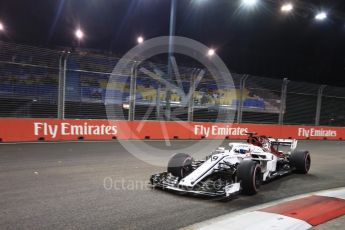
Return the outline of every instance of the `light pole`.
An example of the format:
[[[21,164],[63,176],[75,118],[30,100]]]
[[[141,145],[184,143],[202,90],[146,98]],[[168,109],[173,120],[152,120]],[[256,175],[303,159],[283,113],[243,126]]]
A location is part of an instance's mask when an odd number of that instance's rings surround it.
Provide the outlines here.
[[[171,0],[170,15],[169,37],[169,41],[168,60],[168,81],[172,81],[172,64],[171,62],[173,57],[174,47],[175,26],[176,22],[176,9],[177,1],[175,0]],[[167,86],[166,93],[166,107],[165,112],[166,120],[170,120],[171,118],[171,106],[170,102],[171,98],[171,91]]]

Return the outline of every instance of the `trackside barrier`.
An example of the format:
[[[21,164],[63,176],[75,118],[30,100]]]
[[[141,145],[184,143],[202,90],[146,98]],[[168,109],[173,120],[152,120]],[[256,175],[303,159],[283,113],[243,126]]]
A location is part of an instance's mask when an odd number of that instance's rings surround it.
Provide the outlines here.
[[[0,141],[5,142],[46,141],[88,140],[134,139],[239,139],[246,139],[246,132],[256,132],[261,135],[265,135],[280,138],[310,139],[313,140],[341,140],[345,139],[345,128],[336,127],[308,126],[249,124],[231,124],[223,123],[191,122],[175,122],[153,121],[126,121],[104,120],[70,120],[48,119],[0,119]]]

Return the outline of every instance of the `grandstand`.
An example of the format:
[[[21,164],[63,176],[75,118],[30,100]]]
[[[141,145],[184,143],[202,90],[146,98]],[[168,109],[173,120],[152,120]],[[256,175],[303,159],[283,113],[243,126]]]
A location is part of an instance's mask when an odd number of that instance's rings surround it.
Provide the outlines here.
[[[118,76],[109,83],[109,78],[119,58],[109,55],[102,55],[89,52],[64,52],[1,42],[0,59],[0,87],[1,117],[16,117],[57,118],[59,92],[64,90],[64,118],[106,119],[106,93],[112,96],[111,104],[121,115],[113,119],[128,119],[128,110],[124,105],[129,103],[130,93],[130,73],[126,76]],[[317,105],[320,86],[311,84],[295,82],[289,82],[286,95],[282,99],[283,81],[261,77],[233,74],[234,86],[229,86],[218,84],[214,77],[207,73],[193,93],[193,121],[229,121],[228,117],[230,112],[236,118],[235,122],[256,123],[278,123],[282,117],[285,124],[315,124],[316,120]],[[136,78],[135,95],[135,120],[146,119],[152,120],[164,119],[166,87],[156,80],[144,74],[139,72]],[[334,110],[335,106],[328,108],[329,103],[336,103],[343,110],[345,93],[342,88],[326,87],[322,99],[320,117],[320,123],[326,125],[338,125],[345,124],[345,119]],[[185,96],[190,90],[194,67],[181,67],[181,82],[174,82],[181,85],[181,90],[172,90],[171,101],[172,113],[175,119],[188,121],[188,106]],[[161,64],[145,62],[140,64],[153,72],[157,67],[165,72],[166,66]],[[63,75],[65,80],[63,88],[59,90],[60,81]],[[235,111],[240,108],[241,116]],[[242,84],[243,79],[247,79]]]

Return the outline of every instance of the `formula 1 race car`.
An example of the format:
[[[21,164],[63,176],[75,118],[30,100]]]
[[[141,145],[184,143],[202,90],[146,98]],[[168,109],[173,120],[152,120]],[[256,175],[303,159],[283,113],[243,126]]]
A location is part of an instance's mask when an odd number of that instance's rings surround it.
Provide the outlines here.
[[[231,143],[226,147],[219,147],[204,160],[196,161],[189,155],[184,153],[176,153],[168,162],[167,172],[160,173],[152,175],[150,179],[151,185],[155,188],[160,188],[166,190],[190,194],[203,195],[214,197],[218,196],[225,197],[231,197],[241,192],[250,195],[257,193],[262,182],[266,182],[278,177],[294,172],[305,174],[309,171],[311,164],[311,159],[309,151],[296,151],[297,140],[287,139],[279,139],[269,138],[265,136],[257,136],[256,133],[248,133],[247,143]],[[279,150],[283,146],[288,149],[285,153]]]

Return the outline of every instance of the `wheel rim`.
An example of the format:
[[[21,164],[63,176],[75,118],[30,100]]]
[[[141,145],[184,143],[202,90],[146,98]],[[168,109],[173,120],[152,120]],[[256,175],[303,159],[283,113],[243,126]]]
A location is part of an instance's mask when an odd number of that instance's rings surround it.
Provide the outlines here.
[[[184,177],[189,174],[189,170],[190,171],[188,166],[183,166],[185,167],[181,167],[181,176]]]
[[[254,174],[255,172],[254,179],[254,187],[256,191],[257,191],[261,184],[261,178],[260,171],[257,165],[255,168]]]
[[[193,161],[192,160],[191,158],[186,158],[183,163],[181,169],[181,174],[182,178],[189,174],[190,172],[190,167],[189,162]]]

